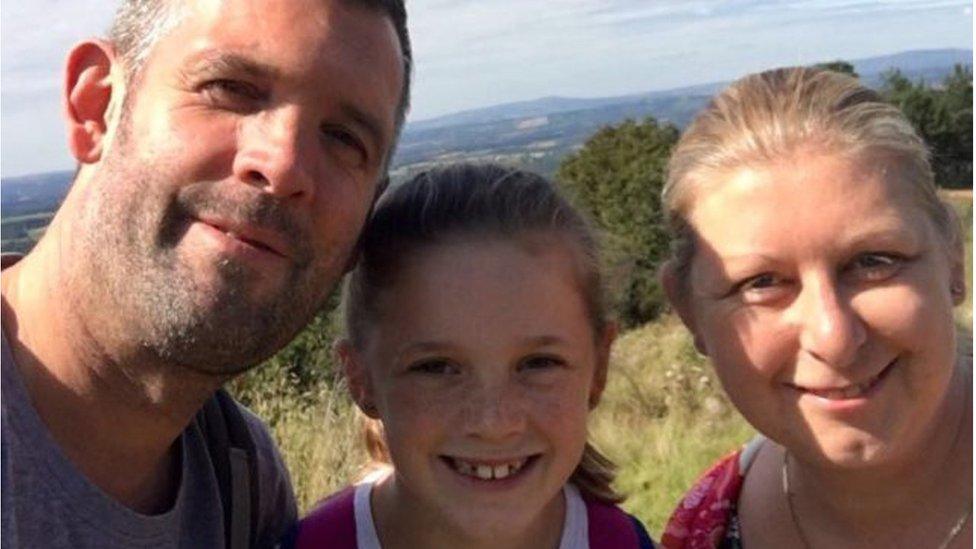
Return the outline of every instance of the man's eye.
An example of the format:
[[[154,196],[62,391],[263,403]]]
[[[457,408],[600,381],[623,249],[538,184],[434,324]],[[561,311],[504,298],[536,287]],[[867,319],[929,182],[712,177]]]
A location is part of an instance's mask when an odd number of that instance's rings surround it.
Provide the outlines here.
[[[352,132],[341,127],[329,126],[323,126],[322,131],[323,139],[331,154],[335,155],[339,162],[346,166],[353,167],[360,167],[366,163],[368,155],[365,146],[358,136]]]
[[[428,375],[452,375],[461,372],[457,365],[446,359],[425,359],[413,363],[408,367],[408,371]]]
[[[535,355],[524,358],[519,364],[520,369],[532,371],[545,370],[562,367],[566,365],[566,361],[558,356],[548,355]]]
[[[266,94],[258,87],[246,82],[228,79],[214,79],[206,82],[199,87],[199,91],[212,103],[217,106],[234,110],[246,108],[266,98]]]
[[[881,252],[870,252],[858,255],[848,266],[847,269],[857,280],[873,282],[885,280],[896,274],[904,264],[907,259],[898,254]]]

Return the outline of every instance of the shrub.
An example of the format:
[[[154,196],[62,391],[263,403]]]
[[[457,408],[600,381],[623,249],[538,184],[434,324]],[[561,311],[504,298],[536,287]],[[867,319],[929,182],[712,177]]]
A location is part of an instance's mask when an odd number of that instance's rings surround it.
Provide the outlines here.
[[[618,126],[603,128],[588,140],[580,150],[567,157],[558,169],[556,178],[568,192],[572,200],[589,215],[603,235],[608,285],[614,311],[625,326],[634,326],[655,318],[665,309],[664,296],[656,277],[657,268],[668,253],[669,241],[661,207],[660,194],[665,181],[667,160],[678,137],[678,129],[669,124],[661,125],[651,117],[641,122],[629,120]]]

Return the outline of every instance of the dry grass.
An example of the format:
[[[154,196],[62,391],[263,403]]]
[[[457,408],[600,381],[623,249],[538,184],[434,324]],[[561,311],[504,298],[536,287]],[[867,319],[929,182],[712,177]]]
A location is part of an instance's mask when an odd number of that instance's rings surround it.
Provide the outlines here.
[[[655,535],[659,535],[665,522],[681,496],[710,463],[747,441],[754,432],[730,405],[707,361],[694,350],[690,337],[674,316],[626,333],[614,344],[607,390],[603,400],[592,416],[590,428],[594,442],[620,466],[616,487],[629,496],[622,506],[642,520]]]
[[[250,402],[251,409],[260,417],[273,419],[268,421],[291,474],[300,513],[308,512],[317,501],[349,484],[365,462],[366,456],[357,415],[344,385],[340,383],[332,388],[324,386],[314,393],[303,396],[302,402],[314,402],[310,405],[302,405],[292,398],[292,405],[281,406],[287,397],[279,396]]]

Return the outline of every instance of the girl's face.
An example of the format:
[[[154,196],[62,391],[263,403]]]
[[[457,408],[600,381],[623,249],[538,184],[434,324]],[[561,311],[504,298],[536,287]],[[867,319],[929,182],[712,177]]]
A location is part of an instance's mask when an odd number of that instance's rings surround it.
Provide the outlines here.
[[[418,510],[452,532],[478,539],[503,539],[562,517],[562,488],[580,460],[586,439],[586,421],[591,402],[596,402],[603,387],[610,335],[596,342],[574,271],[573,249],[557,238],[526,240],[470,238],[420,249],[406,261],[394,285],[381,291],[378,317],[368,330],[363,351],[349,351],[350,381],[359,402],[373,403],[382,420],[395,469],[395,490]]]
[[[950,292],[951,285],[962,285],[962,269],[905,183],[886,181],[879,164],[808,152],[778,163],[733,171],[714,184],[704,183],[689,214],[697,245],[685,296],[676,299],[679,310],[696,337],[696,343],[711,358],[730,397],[746,418],[759,430],[808,460],[847,466],[887,462],[919,452],[937,421],[955,369],[953,302],[963,299],[961,292]]]

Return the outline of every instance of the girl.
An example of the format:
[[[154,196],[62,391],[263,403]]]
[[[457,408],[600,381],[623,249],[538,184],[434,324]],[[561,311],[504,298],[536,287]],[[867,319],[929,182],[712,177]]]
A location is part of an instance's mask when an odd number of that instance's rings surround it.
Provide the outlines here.
[[[348,282],[345,305],[348,338],[337,345],[356,405],[382,427],[370,446],[373,458],[388,459],[392,466],[331,497],[301,522],[296,535],[297,547],[420,548],[633,548],[654,546],[638,521],[613,505],[623,499],[612,490],[613,464],[587,443],[586,420],[605,386],[608,355],[616,327],[605,319],[596,245],[588,225],[543,177],[493,165],[460,165],[424,173],[385,196],[364,235],[361,261]]]

